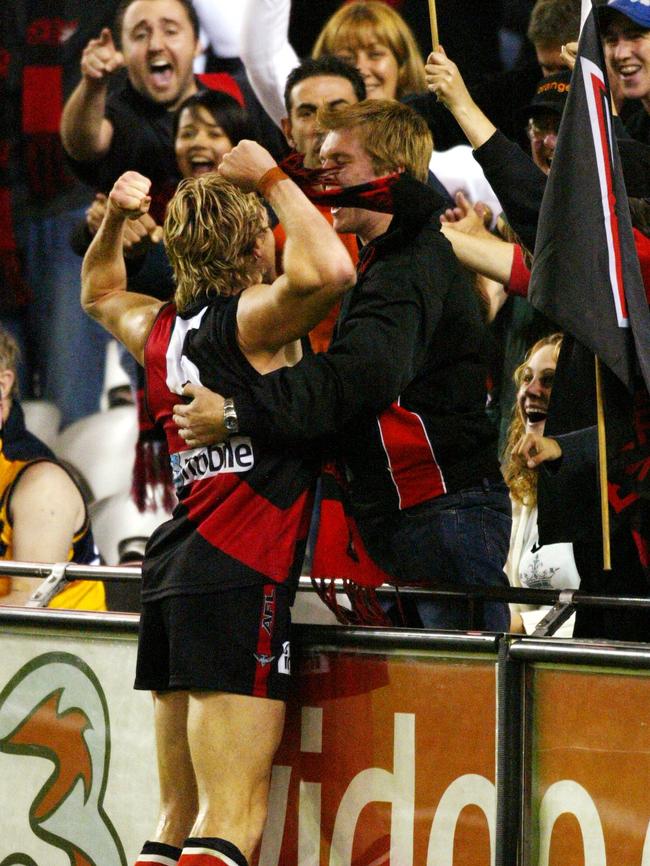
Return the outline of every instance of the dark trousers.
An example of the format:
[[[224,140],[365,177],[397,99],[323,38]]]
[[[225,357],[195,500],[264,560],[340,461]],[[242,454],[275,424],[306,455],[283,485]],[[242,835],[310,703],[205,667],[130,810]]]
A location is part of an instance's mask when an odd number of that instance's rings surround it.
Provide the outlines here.
[[[359,521],[359,526],[369,551],[381,567],[403,583],[415,583],[438,588],[456,588],[469,586],[508,587],[508,582],[503,569],[508,553],[511,525],[510,499],[504,483],[485,480],[480,486],[445,495],[401,512],[392,520]],[[467,602],[432,598],[405,605],[406,622],[400,621],[397,611],[390,610],[396,623],[417,627],[466,630],[469,626]],[[508,631],[510,618],[506,602],[486,602],[475,626],[483,630],[501,632]]]

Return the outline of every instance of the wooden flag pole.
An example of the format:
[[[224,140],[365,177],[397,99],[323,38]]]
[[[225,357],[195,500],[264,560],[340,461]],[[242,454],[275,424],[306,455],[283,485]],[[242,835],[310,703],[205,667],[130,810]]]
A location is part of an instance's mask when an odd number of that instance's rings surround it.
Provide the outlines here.
[[[597,408],[597,418],[600,492],[601,516],[603,547],[603,569],[607,571],[611,570],[610,534],[608,492],[607,453],[605,423],[602,387],[602,382],[599,357],[595,356],[595,365]]]
[[[436,4],[435,0],[428,0],[432,43],[432,50],[437,52],[439,44],[438,30],[437,21]]]

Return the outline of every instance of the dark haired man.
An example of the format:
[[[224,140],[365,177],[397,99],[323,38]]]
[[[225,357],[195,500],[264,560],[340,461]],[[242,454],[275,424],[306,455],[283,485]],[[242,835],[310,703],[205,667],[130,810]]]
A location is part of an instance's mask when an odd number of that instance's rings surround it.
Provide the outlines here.
[[[366,98],[365,82],[358,70],[333,55],[316,59],[306,59],[289,74],[285,85],[284,98],[287,116],[281,120],[282,129],[289,145],[304,156],[304,165],[310,168],[320,167],[319,151],[324,135],[317,130],[316,115],[319,109],[325,107],[334,109],[361,101]]]
[[[562,48],[565,44],[576,40],[580,31],[580,17],[581,7],[580,0],[537,0],[532,10],[527,31],[527,37],[534,47],[537,60],[545,77],[566,69],[566,62],[562,54]]]
[[[61,136],[75,173],[83,180],[106,191],[120,173],[129,169],[147,173],[154,183],[154,200],[168,198],[178,176],[171,140],[172,111],[186,98],[197,91],[197,83],[193,73],[193,62],[198,50],[198,32],[196,16],[188,0],[123,0],[115,21],[121,26],[116,37],[121,50],[116,45],[110,30],[106,27],[97,39],[90,40],[83,53],[81,61],[81,81],[65,105],[61,123]],[[116,72],[124,66],[128,79],[109,97],[109,82]]]
[[[287,114],[280,122],[284,135],[290,147],[303,156],[305,167],[317,169],[320,165],[319,152],[324,136],[317,123],[317,113],[321,108],[338,109],[365,99],[366,91],[364,80],[357,69],[334,56],[328,56],[317,59],[307,58],[291,71],[287,79],[284,91],[284,102]],[[326,318],[313,329],[309,336],[313,350],[318,351],[326,349],[329,343],[338,311],[338,303]],[[354,234],[345,234],[340,237],[355,264],[358,257],[358,245]],[[277,264],[281,265],[281,257],[285,238],[282,225],[278,224],[274,229]],[[319,207],[320,212],[331,222],[330,207]]]

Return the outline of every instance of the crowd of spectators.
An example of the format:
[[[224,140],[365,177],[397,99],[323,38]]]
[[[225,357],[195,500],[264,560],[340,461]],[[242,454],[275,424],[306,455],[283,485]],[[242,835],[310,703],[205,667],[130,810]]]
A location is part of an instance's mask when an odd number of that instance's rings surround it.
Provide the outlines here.
[[[562,335],[526,301],[539,208],[570,83],[580,25],[581,0],[512,0],[508,2],[437,2],[441,47],[432,53],[425,3],[407,0],[312,4],[295,0],[251,0],[237,5],[216,0],[100,0],[92,4],[63,0],[42,7],[17,0],[0,10],[0,326],[15,339],[23,359],[16,373],[23,397],[48,399],[59,407],[63,427],[99,409],[108,337],[81,309],[79,301],[81,258],[102,223],[111,187],[123,172],[134,171],[152,180],[150,209],[129,223],[124,243],[129,289],[167,300],[175,287],[161,240],[165,207],[181,179],[212,173],[241,139],[256,139],[277,162],[295,151],[308,171],[319,167],[325,133],[317,123],[318,111],[334,111],[367,99],[403,103],[425,119],[433,140],[427,184],[437,194],[442,232],[464,269],[461,280],[473,283],[472,302],[483,318],[472,352],[480,347],[487,415],[499,431],[499,446],[474,424],[472,437],[503,463],[517,517],[507,572],[512,583],[550,588],[559,586],[553,555],[537,538],[536,476],[511,455],[518,435],[545,417],[551,386],[538,384],[556,363]],[[650,13],[634,0],[611,0],[600,16],[605,56],[617,113],[616,136],[650,144]],[[646,202],[634,204],[637,248],[646,280],[648,259]],[[328,350],[339,306],[309,336],[316,353]],[[125,357],[135,401],[142,407],[143,378],[141,368]],[[571,551],[559,555],[569,575],[564,585],[575,588],[583,577]],[[401,620],[410,624],[459,626],[457,620],[422,613]],[[583,629],[585,636],[626,637],[608,622]],[[647,595],[650,589],[637,580],[615,584],[619,594]],[[340,219],[343,242],[356,263],[359,254],[356,229],[347,233]],[[280,266],[285,235],[269,207]],[[190,389],[187,394],[204,413],[215,411],[208,397]],[[417,558],[402,560],[400,580],[420,570]],[[280,413],[286,429],[291,410],[270,399],[266,406]],[[457,568],[448,550],[436,580]],[[377,544],[374,557],[391,572],[390,556]],[[511,626],[522,630],[530,617],[516,609]],[[460,333],[444,351],[456,358],[462,344]],[[318,429],[318,414],[304,421],[313,440]],[[141,441],[153,435],[141,410]],[[434,566],[427,561],[416,579],[422,582]],[[643,638],[645,621],[635,624],[634,636]],[[199,415],[187,420],[194,436]],[[495,527],[485,549],[497,545]],[[331,223],[330,206],[317,205]],[[376,525],[383,542],[387,536],[383,524]],[[452,377],[444,387],[462,388]],[[287,442],[301,438],[291,430]]]

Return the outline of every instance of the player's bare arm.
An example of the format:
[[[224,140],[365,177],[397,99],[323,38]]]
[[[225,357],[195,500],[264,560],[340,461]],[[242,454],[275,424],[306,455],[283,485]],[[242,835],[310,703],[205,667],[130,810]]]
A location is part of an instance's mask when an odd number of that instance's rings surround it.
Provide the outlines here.
[[[123,253],[123,235],[126,221],[139,219],[148,212],[150,201],[150,180],[135,172],[126,172],[116,182],[109,196],[103,221],[84,258],[82,269],[81,303],[84,310],[124,344],[138,362],[142,363],[145,343],[162,302],[148,296],[126,291],[127,277]]]
[[[238,324],[240,345],[249,358],[261,352],[274,352],[305,334],[327,315],[333,304],[354,284],[356,276],[354,267],[347,251],[333,228],[293,181],[282,173],[269,153],[254,141],[243,141],[223,159],[218,172],[245,191],[257,189],[262,180],[265,195],[282,223],[287,236],[283,261],[283,274],[269,287],[265,285],[253,286],[244,292],[238,308]],[[273,172],[278,172],[272,182],[263,182]]]

